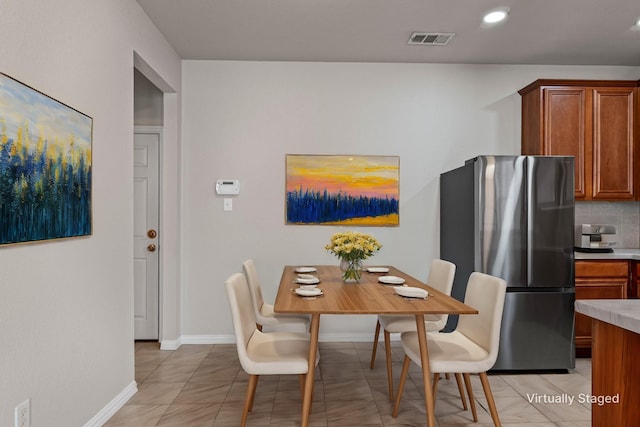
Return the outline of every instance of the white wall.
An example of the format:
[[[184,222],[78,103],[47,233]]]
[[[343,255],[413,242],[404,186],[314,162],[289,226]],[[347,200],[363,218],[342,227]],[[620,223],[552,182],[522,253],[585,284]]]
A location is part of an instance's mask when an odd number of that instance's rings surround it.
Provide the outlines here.
[[[639,68],[398,64],[184,61],[183,66],[183,304],[183,335],[208,335],[215,340],[233,333],[223,288],[224,279],[241,268],[242,260],[253,257],[260,273],[266,299],[273,301],[283,265],[334,264],[338,261],[323,249],[331,234],[342,227],[284,225],[284,166],[286,153],[400,155],[400,226],[395,228],[363,228],[384,243],[383,249],[369,262],[394,265],[421,279],[426,279],[430,260],[439,256],[439,173],[463,164],[464,160],[479,154],[517,154],[520,149],[520,97],[516,91],[538,78],[588,78],[639,79]],[[326,339],[372,337],[374,316],[324,316],[320,334]],[[216,178],[240,179],[241,194],[233,199],[233,212],[223,212],[222,198],[213,193]]]
[[[181,62],[134,0],[62,0],[51,2],[36,0],[0,0],[1,71],[93,117],[93,235],[84,238],[0,247],[0,426],[13,426],[13,407],[31,397],[31,426],[79,426],[89,422],[115,398],[134,384],[133,330],[132,205],[133,81],[134,50],[180,94]],[[171,142],[177,145],[177,134],[174,130]]]
[[[140,72],[136,69],[134,72],[134,125],[139,126],[163,126],[164,106],[163,93]]]

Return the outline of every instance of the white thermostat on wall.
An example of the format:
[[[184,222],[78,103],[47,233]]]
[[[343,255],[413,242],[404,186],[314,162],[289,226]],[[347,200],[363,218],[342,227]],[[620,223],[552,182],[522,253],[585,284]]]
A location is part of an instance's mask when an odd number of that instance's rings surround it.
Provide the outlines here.
[[[239,195],[239,180],[221,179],[216,180],[216,193],[220,195]]]

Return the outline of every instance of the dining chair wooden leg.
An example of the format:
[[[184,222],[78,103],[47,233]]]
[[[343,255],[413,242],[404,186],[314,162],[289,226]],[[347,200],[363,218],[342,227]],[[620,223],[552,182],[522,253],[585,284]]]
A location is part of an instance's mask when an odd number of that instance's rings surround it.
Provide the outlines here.
[[[248,413],[252,410],[255,394],[259,376],[255,375],[250,375],[246,393],[245,402],[241,422],[241,427],[244,427],[246,424]]]
[[[392,363],[391,348],[391,340],[390,333],[385,330],[384,333],[385,348],[386,362],[386,368],[387,372],[388,384],[389,398],[392,403],[394,398],[393,385]]]
[[[463,387],[462,374],[456,372],[455,376],[459,392],[463,407],[464,410],[468,410],[468,407],[466,401],[464,389]]]
[[[501,423],[498,414],[497,409],[486,372],[479,373],[479,375],[485,396],[487,400],[491,415],[495,426],[500,427]]]
[[[248,412],[252,412],[253,406],[255,399],[255,394],[259,378],[259,376],[257,375],[252,375],[250,378],[248,387],[249,387],[250,396],[246,396],[250,398],[248,408]]]
[[[474,395],[473,392],[469,373],[464,373],[463,376],[469,398],[472,414],[474,422],[478,422],[477,412],[476,408]]]
[[[440,373],[434,373],[433,376],[432,386],[434,398],[435,399],[439,382],[440,378]]]
[[[371,357],[370,365],[370,369],[374,369],[376,357],[377,347],[379,339],[380,328],[381,326],[379,321],[377,321],[374,338]]]
[[[392,418],[396,418],[398,413],[399,407],[400,402],[404,388],[410,364],[411,361],[409,357],[405,355],[402,368],[397,394],[395,400],[394,408],[392,414]]]
[[[306,376],[305,374],[299,374],[299,384],[300,386],[301,400],[305,399],[304,398],[304,391]]]
[[[445,374],[445,379],[449,380],[450,378],[450,374],[448,373]]]

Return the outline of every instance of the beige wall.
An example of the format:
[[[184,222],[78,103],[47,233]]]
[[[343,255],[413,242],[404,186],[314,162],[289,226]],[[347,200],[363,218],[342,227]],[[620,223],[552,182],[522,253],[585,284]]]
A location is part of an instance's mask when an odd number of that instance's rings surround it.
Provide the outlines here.
[[[114,399],[134,384],[133,329],[132,208],[133,74],[135,50],[175,91],[179,99],[181,80],[180,60],[134,0],[62,0],[53,2],[0,0],[1,71],[93,117],[93,235],[82,238],[0,247],[0,426],[13,426],[13,408],[27,398],[31,398],[31,425],[53,427],[82,426],[94,419]],[[173,123],[170,144],[177,145],[177,125]],[[174,106],[174,121],[179,117]]]
[[[374,234],[385,246],[370,262],[396,265],[414,276],[426,280],[430,259],[439,256],[439,174],[478,154],[518,154],[520,149],[520,97],[516,91],[538,78],[607,78],[638,79],[640,71],[637,67],[571,67],[408,64],[245,62],[184,61],[183,69],[183,274],[182,335],[217,341],[233,334],[223,287],[225,278],[240,269],[243,259],[253,257],[259,269],[266,299],[273,301],[283,264],[337,263],[323,248],[332,233],[346,228],[331,226],[304,226],[284,225],[284,162],[286,153],[329,154],[372,154],[400,156],[400,227],[360,229]],[[371,339],[375,321],[374,316],[327,316],[322,320],[321,339]],[[222,198],[213,193],[216,178],[240,179],[241,191],[233,201],[233,212],[223,212]]]
[[[147,79],[137,68],[134,72],[134,125],[139,126],[163,126],[163,101],[163,92]]]

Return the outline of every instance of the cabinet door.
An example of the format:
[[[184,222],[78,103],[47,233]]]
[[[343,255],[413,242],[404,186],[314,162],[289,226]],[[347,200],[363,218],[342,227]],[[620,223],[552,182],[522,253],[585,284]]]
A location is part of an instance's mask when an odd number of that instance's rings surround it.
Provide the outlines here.
[[[596,278],[600,277],[605,278],[622,278],[626,280],[629,276],[629,264],[627,260],[577,260],[575,263],[575,275],[576,279],[583,279]],[[576,286],[578,282],[576,281]]]
[[[575,284],[576,300],[591,299],[622,299],[626,298],[628,278],[580,278],[576,277]],[[579,313],[575,313],[575,338],[576,348],[591,348],[591,331],[592,319]]]
[[[634,109],[634,88],[594,88],[593,95],[593,199],[612,200],[634,200],[634,123],[633,119]]]
[[[576,300],[585,299],[626,299],[630,276],[629,262],[625,260],[577,260],[575,264],[575,282]],[[575,317],[575,343],[577,349],[591,349],[592,319],[576,312]]]
[[[591,193],[590,189],[591,181],[587,178],[591,176],[591,161],[584,161],[591,158],[591,116],[587,113],[592,94],[582,87],[567,87],[565,88],[547,88],[543,90],[544,114],[543,124],[544,128],[544,146],[542,155],[567,155],[575,157],[575,177],[574,182],[576,199],[583,199]]]
[[[632,265],[633,265],[632,270],[632,281],[629,288],[628,294],[628,298],[632,298],[635,299],[640,298],[640,261],[634,261]]]

